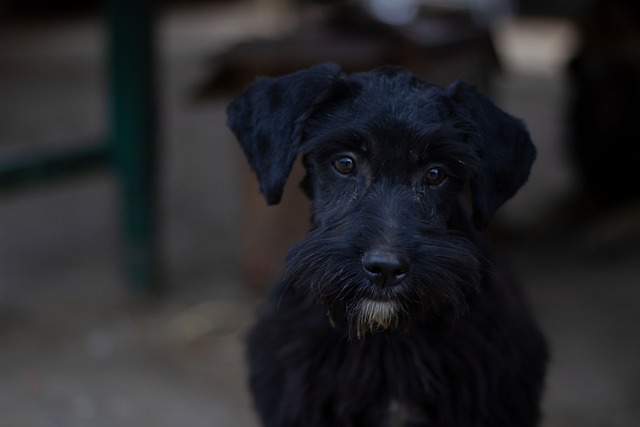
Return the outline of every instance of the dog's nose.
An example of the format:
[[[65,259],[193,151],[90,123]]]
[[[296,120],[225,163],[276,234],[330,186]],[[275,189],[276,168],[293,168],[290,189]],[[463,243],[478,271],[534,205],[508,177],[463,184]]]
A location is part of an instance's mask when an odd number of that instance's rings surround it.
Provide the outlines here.
[[[398,254],[393,252],[378,250],[366,252],[363,258],[363,265],[366,273],[373,282],[381,286],[392,286],[401,282],[409,271],[409,264]]]

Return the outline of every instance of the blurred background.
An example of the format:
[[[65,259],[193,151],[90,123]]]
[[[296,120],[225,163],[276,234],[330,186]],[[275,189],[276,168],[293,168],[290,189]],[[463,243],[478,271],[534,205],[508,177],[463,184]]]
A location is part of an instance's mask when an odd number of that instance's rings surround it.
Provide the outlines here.
[[[346,71],[366,70],[386,63],[401,65],[442,86],[463,78],[487,93],[504,109],[526,121],[540,153],[527,186],[501,210],[488,235],[511,264],[552,347],[542,426],[549,427],[639,427],[640,421],[640,180],[637,166],[640,155],[640,5],[633,0],[592,1],[588,0],[347,0],[154,1],[0,0],[0,426],[258,426],[245,384],[243,336],[269,284],[277,280],[287,247],[305,231],[306,202],[296,186],[302,172],[295,171],[280,206],[266,208],[240,150],[225,124],[225,107],[257,75],[279,75],[326,61],[339,62]]]

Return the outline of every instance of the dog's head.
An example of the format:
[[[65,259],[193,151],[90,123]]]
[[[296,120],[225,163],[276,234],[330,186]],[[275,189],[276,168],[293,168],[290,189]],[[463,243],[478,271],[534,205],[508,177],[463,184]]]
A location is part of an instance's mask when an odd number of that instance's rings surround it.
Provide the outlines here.
[[[327,307],[333,319],[347,319],[359,334],[402,325],[413,318],[415,312],[436,314],[445,307],[463,308],[467,290],[477,287],[481,269],[475,247],[460,229],[456,206],[459,195],[468,182],[471,190],[473,211],[472,222],[478,230],[487,226],[496,210],[525,183],[536,151],[523,124],[498,108],[487,98],[464,83],[457,83],[445,89],[426,83],[400,68],[386,67],[370,72],[344,75],[336,65],[326,64],[278,78],[262,78],[252,85],[228,108],[228,124],[238,138],[251,166],[258,176],[261,191],[269,204],[278,203],[294,160],[301,153],[308,173],[302,186],[313,201],[312,227],[306,237],[290,252],[286,280],[312,291]]]

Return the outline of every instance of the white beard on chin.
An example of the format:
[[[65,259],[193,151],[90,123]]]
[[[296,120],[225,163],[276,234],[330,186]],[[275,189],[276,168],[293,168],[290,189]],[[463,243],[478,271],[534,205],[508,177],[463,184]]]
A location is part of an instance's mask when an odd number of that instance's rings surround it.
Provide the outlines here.
[[[399,303],[392,301],[379,301],[364,299],[359,302],[355,308],[354,315],[357,336],[360,340],[366,335],[382,330],[395,329],[398,324],[398,317]]]

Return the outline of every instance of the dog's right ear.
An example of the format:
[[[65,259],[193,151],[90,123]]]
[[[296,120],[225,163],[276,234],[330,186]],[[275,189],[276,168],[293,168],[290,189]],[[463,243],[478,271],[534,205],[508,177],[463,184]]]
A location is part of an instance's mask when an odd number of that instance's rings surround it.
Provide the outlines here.
[[[302,130],[304,123],[324,94],[340,74],[340,68],[334,64],[325,64],[277,78],[260,78],[247,88],[245,92],[231,103],[227,110],[227,124],[239,141],[251,167],[256,173],[260,186],[260,190],[269,205],[276,204],[280,201],[285,184],[301,146]]]

